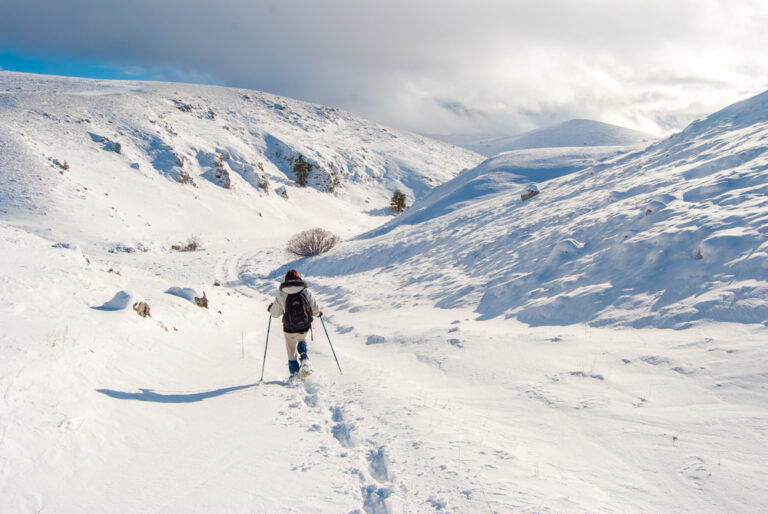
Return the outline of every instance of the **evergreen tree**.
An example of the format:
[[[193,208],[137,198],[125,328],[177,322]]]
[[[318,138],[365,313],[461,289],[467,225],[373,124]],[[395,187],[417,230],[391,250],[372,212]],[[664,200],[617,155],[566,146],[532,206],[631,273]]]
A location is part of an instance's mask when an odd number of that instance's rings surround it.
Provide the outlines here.
[[[396,189],[392,196],[390,203],[390,207],[395,213],[400,214],[405,211],[406,205],[406,198],[405,194],[398,189]]]
[[[313,165],[305,160],[302,154],[299,154],[293,165],[293,170],[295,174],[296,178],[296,183],[301,187],[306,187],[309,176],[312,166]]]

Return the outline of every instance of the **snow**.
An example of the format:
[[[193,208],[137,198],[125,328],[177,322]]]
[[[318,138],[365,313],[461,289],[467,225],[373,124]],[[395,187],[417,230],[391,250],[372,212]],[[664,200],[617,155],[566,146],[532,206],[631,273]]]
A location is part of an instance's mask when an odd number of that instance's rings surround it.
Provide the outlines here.
[[[399,217],[309,264],[310,273],[333,276],[358,272],[376,271],[372,280],[424,298],[437,307],[471,307],[486,319],[502,315],[536,325],[581,323],[681,328],[702,320],[762,323],[768,320],[766,271],[768,267],[766,232],[768,148],[768,112],[764,94],[698,122],[681,133],[641,151],[598,158],[588,167],[588,158],[560,151],[547,160],[510,152],[491,159],[440,186]],[[539,194],[523,203],[521,189],[540,176]]]
[[[322,108],[257,92],[202,86],[65,79],[0,72],[0,325],[0,512],[760,512],[768,507],[766,476],[768,409],[765,180],[767,119],[765,94],[700,121],[672,138],[627,155],[615,149],[539,149],[512,152],[484,162],[477,155],[345,115],[327,118]],[[293,387],[285,382],[287,367],[279,323],[271,323],[263,383],[259,383],[269,320],[266,310],[287,267],[297,267],[317,295],[343,374],[339,373],[323,327],[316,323],[309,351],[315,374]],[[318,183],[305,190],[264,153],[269,135],[308,155],[371,163],[348,171],[334,194]],[[281,249],[291,235],[316,225],[341,234],[347,241],[324,256],[294,261]],[[405,186],[417,203],[395,219],[383,211],[393,186]],[[226,150],[233,187],[227,190],[204,176]],[[175,183],[167,147],[180,156],[196,185]],[[286,122],[278,110],[252,106],[242,96],[290,106],[297,118]],[[151,317],[141,318],[131,307],[139,300],[151,305]],[[202,243],[196,251],[173,250],[194,235]],[[531,184],[541,192],[523,203],[519,192]],[[251,171],[272,183],[264,193]],[[216,122],[244,129],[229,136]],[[156,133],[147,119],[169,124]],[[196,106],[186,113],[172,99]],[[193,302],[205,293],[208,309]]]
[[[437,135],[433,137],[476,152],[487,157],[491,157],[507,151],[544,148],[577,147],[629,147],[646,146],[654,141],[653,137],[647,134],[627,128],[592,120],[578,119],[572,119],[558,124],[515,136],[493,136],[449,135],[445,136]]]

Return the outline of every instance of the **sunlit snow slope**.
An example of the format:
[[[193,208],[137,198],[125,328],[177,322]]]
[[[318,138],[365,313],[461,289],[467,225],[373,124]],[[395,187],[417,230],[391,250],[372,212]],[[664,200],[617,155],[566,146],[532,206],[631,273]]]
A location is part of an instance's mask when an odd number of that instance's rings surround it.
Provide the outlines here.
[[[335,274],[377,270],[376,280],[397,282],[403,290],[425,296],[437,307],[473,306],[481,317],[510,316],[534,325],[588,322],[594,325],[619,324],[638,326],[680,327],[702,319],[756,323],[768,321],[768,130],[768,93],[763,93],[694,123],[680,133],[639,152],[607,160],[583,170],[538,184],[542,193],[523,203],[524,184],[554,175],[574,159],[524,163],[516,166],[513,151],[467,172],[441,186],[399,218],[311,264],[312,273]]]
[[[59,232],[80,241],[87,232],[99,239],[149,246],[195,234],[207,240],[223,240],[232,225],[252,226],[254,234],[267,233],[286,217],[311,225],[314,210],[338,211],[337,222],[325,228],[349,234],[349,222],[373,225],[390,213],[385,208],[396,187],[404,191],[410,201],[482,160],[478,155],[447,144],[381,126],[340,110],[247,90],[195,85],[61,78],[0,71],[0,212],[5,218],[46,228],[45,214],[66,220],[69,228],[59,225]],[[307,189],[296,186],[293,165],[301,155],[311,166]]]
[[[644,152],[627,156],[609,147],[519,150],[489,159],[316,106],[247,91],[202,86],[60,79],[0,72],[0,497],[0,513],[201,513],[600,512],[764,512],[768,508],[766,327],[759,324],[706,322],[705,317],[762,322],[765,294],[765,95],[733,107]],[[298,268],[314,291],[324,314],[307,346],[315,374],[303,382],[290,382],[280,325],[266,311],[288,266]],[[283,251],[286,238],[308,226],[321,226],[353,238],[324,257],[297,260]],[[327,190],[330,165],[313,175],[308,188],[295,187],[286,156],[289,148],[315,163],[342,162],[333,194]],[[384,209],[393,186],[422,199],[395,221]],[[203,245],[195,251],[176,251],[172,245],[197,234]],[[523,204],[519,193],[534,182],[542,192]]]

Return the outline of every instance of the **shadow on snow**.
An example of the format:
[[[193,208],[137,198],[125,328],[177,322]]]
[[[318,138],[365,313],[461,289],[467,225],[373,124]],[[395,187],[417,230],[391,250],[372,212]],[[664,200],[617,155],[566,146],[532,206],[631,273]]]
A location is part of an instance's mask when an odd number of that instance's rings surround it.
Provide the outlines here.
[[[166,394],[158,393],[150,389],[139,389],[140,392],[126,392],[107,389],[97,389],[98,392],[113,398],[123,400],[134,400],[147,402],[164,403],[193,403],[224,395],[234,391],[243,390],[257,386],[259,384],[250,384],[219,389],[206,392],[183,394]]]

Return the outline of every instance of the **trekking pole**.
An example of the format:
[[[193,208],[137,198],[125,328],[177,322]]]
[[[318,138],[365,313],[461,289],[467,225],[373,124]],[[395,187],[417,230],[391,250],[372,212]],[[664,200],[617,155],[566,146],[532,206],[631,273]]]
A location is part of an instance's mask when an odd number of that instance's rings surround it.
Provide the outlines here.
[[[335,351],[332,344],[322,317],[320,317],[320,319],[327,337],[330,346],[337,364],[337,366],[341,374],[343,375],[339,362],[335,353]]]
[[[269,317],[267,334],[266,338],[264,355],[262,367],[261,377],[259,383],[262,383],[263,381],[264,370],[267,352],[269,336],[272,316],[270,315]]]

